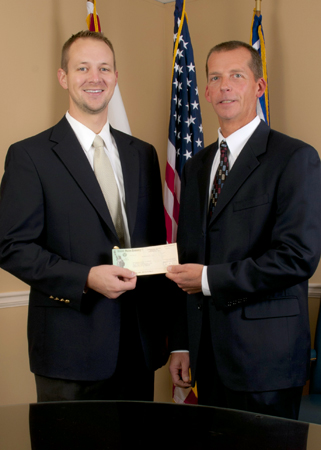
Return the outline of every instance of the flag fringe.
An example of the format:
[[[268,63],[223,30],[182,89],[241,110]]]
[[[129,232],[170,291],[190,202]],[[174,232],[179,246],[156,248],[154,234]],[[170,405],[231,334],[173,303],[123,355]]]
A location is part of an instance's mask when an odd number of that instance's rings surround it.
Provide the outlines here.
[[[266,54],[265,43],[264,38],[262,30],[262,26],[260,25],[258,29],[261,51],[261,55],[263,67],[263,76],[266,81],[267,85],[266,86],[265,101],[267,120],[268,125],[270,121],[269,112],[269,95],[268,86],[267,65]]]

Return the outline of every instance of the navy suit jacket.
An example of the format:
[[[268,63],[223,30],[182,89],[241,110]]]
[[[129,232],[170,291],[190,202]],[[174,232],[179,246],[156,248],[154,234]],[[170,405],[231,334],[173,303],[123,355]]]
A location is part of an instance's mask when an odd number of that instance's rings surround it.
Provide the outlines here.
[[[180,263],[198,263],[206,265],[211,296],[206,298],[201,294],[183,296],[178,312],[177,321],[180,325],[172,332],[171,350],[188,348],[190,353],[192,376],[194,381],[201,334],[204,302],[208,303],[212,344],[219,375],[224,384],[231,389],[242,391],[266,391],[304,385],[308,375],[310,340],[308,310],[308,280],[315,270],[320,259],[321,237],[320,197],[321,189],[319,156],[311,146],[270,129],[262,121],[243,149],[229,174],[211,219],[207,218],[209,180],[213,159],[218,147],[216,142],[197,154],[185,165],[182,178],[182,189],[178,235]]]
[[[76,137],[67,120],[63,118],[56,126],[38,135],[11,146],[8,152],[1,189],[0,214],[0,266],[31,286],[28,323],[29,350],[31,370],[39,375],[74,380],[97,380],[109,378],[115,370],[118,355],[121,318],[121,308],[128,302],[135,303],[139,331],[147,365],[151,369],[156,369],[166,362],[165,347],[165,328],[162,292],[164,276],[140,277],[135,290],[126,293],[115,300],[107,299],[93,291],[83,294],[90,267],[102,264],[112,264],[112,248],[120,244],[104,198],[92,169]],[[160,175],[157,154],[152,146],[117,130],[111,129],[118,148],[124,179],[127,215],[132,248],[166,243]]]

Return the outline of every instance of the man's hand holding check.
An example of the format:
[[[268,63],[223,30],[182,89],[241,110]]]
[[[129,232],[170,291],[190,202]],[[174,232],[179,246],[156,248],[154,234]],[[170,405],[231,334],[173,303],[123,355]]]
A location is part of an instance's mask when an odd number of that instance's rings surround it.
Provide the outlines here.
[[[202,275],[203,265],[197,264],[186,264],[182,265],[175,265],[167,267],[168,272],[166,273],[166,277],[173,281],[185,292],[189,294],[194,294],[202,291]]]

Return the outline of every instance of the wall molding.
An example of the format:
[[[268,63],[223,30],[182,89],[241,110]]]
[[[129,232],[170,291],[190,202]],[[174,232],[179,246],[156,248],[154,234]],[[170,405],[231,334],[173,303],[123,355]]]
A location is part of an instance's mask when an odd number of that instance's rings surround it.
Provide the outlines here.
[[[28,306],[29,296],[29,291],[20,291],[18,292],[0,293],[0,309],[2,308],[17,307],[24,306]]]
[[[309,298],[312,297],[316,297],[321,299],[321,284],[317,283],[309,283]]]
[[[3,308],[15,307],[28,306],[29,295],[29,291],[20,291],[18,292],[0,293],[0,309]],[[321,284],[317,283],[309,283],[309,298],[317,298],[321,299]]]

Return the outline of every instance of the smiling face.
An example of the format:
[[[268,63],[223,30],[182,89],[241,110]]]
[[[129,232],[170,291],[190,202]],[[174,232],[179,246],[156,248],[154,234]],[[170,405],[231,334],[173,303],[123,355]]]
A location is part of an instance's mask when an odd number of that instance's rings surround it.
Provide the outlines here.
[[[208,59],[208,80],[205,95],[207,101],[211,103],[218,116],[222,134],[226,137],[247,124],[255,118],[257,99],[263,95],[266,85],[264,78],[259,78],[256,81],[254,75],[250,68],[251,56],[250,52],[245,48],[237,48],[236,50],[213,52]]]
[[[70,47],[68,51],[68,71],[61,69],[58,70],[58,79],[62,87],[69,91],[69,112],[73,117],[86,125],[86,120],[95,115],[100,115],[105,122],[107,121],[107,114],[108,104],[114,92],[115,87],[117,83],[118,73],[114,68],[114,59],[112,51],[105,42],[90,38],[78,38]]]

